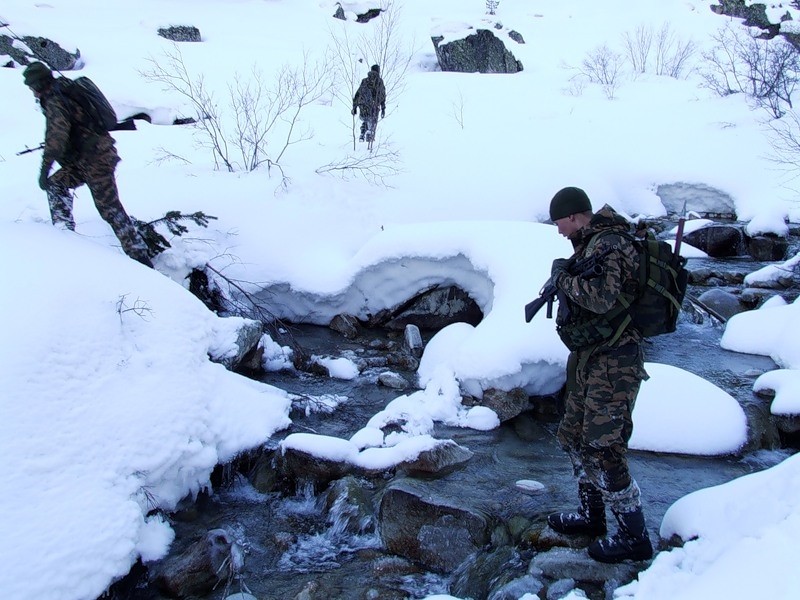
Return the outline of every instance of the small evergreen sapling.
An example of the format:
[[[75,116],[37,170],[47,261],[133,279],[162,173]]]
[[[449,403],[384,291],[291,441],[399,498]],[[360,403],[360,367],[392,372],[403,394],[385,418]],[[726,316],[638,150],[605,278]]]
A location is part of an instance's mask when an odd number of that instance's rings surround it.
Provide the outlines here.
[[[165,225],[170,233],[175,236],[180,236],[189,231],[187,227],[180,222],[189,220],[202,227],[207,227],[209,220],[217,220],[215,216],[207,215],[200,211],[190,214],[184,214],[179,211],[168,211],[163,217],[150,222],[145,222],[132,218],[134,224],[148,248],[149,255],[151,259],[172,246],[167,239],[158,232],[155,227],[160,224]]]

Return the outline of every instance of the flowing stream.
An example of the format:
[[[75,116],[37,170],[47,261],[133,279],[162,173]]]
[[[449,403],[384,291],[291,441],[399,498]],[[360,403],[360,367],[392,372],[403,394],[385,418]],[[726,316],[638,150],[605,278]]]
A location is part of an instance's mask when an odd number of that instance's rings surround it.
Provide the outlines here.
[[[209,529],[223,528],[229,531],[246,554],[240,580],[227,589],[217,589],[208,597],[220,600],[235,592],[249,591],[259,600],[314,599],[341,600],[418,598],[449,591],[449,576],[427,572],[383,550],[375,521],[356,514],[322,494],[316,497],[310,489],[300,489],[294,497],[258,493],[242,475],[235,475],[230,485],[198,500],[190,509],[176,514],[173,523],[177,535],[172,551],[179,552]],[[549,512],[574,505],[577,492],[570,465],[555,441],[556,422],[539,419],[526,413],[489,432],[437,426],[436,437],[452,439],[475,453],[465,466],[442,477],[423,481],[432,494],[489,506],[499,514],[543,520]],[[658,539],[658,525],[671,503],[692,491],[722,483],[771,466],[786,458],[793,450],[779,449],[775,436],[756,432],[752,448],[741,456],[707,458],[631,451],[631,469],[642,490],[647,520],[653,539]],[[721,326],[682,319],[677,332],[646,344],[646,360],[674,365],[694,373],[725,389],[743,405],[753,420],[768,412],[764,401],[751,394],[755,376],[776,366],[767,358],[730,352],[720,349]],[[268,374],[263,381],[301,395],[347,397],[332,413],[293,411],[293,427],[279,436],[306,430],[346,438],[364,426],[370,417],[401,393],[375,384],[379,370],[368,370],[355,380],[347,381],[286,373]],[[341,355],[342,350],[357,352],[363,347],[324,327],[302,326],[293,331],[296,339],[309,354]],[[162,598],[141,569],[115,588],[116,597],[137,600]],[[513,484],[520,479],[533,479],[545,485],[545,492],[532,496],[521,493]]]

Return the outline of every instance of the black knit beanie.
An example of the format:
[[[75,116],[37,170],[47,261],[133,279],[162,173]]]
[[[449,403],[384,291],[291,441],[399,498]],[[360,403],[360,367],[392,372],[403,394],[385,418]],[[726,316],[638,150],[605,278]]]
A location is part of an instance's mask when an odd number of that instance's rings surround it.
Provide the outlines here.
[[[23,72],[24,81],[25,85],[37,92],[45,90],[54,80],[51,70],[44,64],[40,62],[32,62]]]
[[[379,65],[375,64],[373,65],[372,65],[370,70],[373,71],[374,71],[379,74],[380,73],[380,69]]]
[[[575,187],[565,187],[557,192],[553,197],[551,201],[549,210],[550,214],[550,218],[553,222],[571,215],[588,211],[592,209],[590,200],[587,195],[582,189]]]

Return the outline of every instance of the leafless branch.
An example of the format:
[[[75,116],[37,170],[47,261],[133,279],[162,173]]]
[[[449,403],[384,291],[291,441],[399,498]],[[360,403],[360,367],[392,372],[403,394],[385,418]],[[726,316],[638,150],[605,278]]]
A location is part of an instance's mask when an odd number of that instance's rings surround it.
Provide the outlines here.
[[[147,302],[137,298],[132,307],[127,305],[127,294],[123,294],[118,299],[116,307],[121,323],[123,322],[123,315],[126,313],[133,313],[145,321],[149,320],[153,313],[152,309],[148,306]]]
[[[780,37],[769,40],[760,39],[728,23],[712,37],[717,42],[714,48],[703,55],[705,61],[701,73],[705,86],[721,96],[737,93],[744,93],[760,107],[764,109],[775,119],[781,118],[792,105],[792,95],[800,80],[800,54],[789,42]]]
[[[331,173],[344,179],[361,178],[371,183],[387,186],[386,180],[401,173],[399,153],[383,145],[379,144],[373,152],[365,155],[348,155],[340,160],[329,163],[316,169],[317,174]]]
[[[308,355],[302,348],[291,333],[291,328],[263,305],[247,288],[252,288],[255,284],[230,278],[221,271],[206,263],[205,269],[215,275],[215,281],[218,286],[223,282],[228,288],[228,292],[225,296],[231,312],[244,317],[254,319],[262,322],[269,332],[273,339],[287,341],[293,352],[295,364],[306,364],[309,360]]]

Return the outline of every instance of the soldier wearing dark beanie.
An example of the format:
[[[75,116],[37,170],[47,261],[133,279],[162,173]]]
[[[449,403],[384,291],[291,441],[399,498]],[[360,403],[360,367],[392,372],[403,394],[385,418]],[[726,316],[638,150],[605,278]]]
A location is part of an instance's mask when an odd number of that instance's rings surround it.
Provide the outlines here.
[[[564,187],[553,196],[549,209],[551,219],[561,235],[569,239],[575,249],[571,258],[558,258],[553,261],[550,280],[558,291],[559,312],[556,331],[570,351],[566,366],[566,389],[563,402],[564,410],[556,436],[571,461],[578,485],[579,509],[554,512],[548,516],[548,526],[560,534],[596,537],[587,548],[589,556],[601,562],[614,563],[630,560],[650,560],[653,551],[641,503],[641,490],[630,472],[626,454],[633,429],[632,412],[641,382],[647,378],[642,349],[642,334],[634,327],[612,325],[615,312],[625,299],[622,290],[637,289],[639,256],[628,234],[630,223],[607,204],[594,213],[588,195],[578,187]],[[593,255],[598,257],[599,275],[589,278],[570,272],[570,266]],[[609,533],[606,518],[607,506],[618,522],[617,533]]]
[[[565,187],[557,192],[552,198],[549,209],[551,221],[556,222],[557,220],[574,214],[587,212],[592,210],[591,203],[586,193],[582,189],[575,187]]]
[[[51,70],[44,64],[40,62],[32,62],[23,72],[23,76],[25,85],[35,92],[40,93],[48,89],[54,83],[54,78]]]

